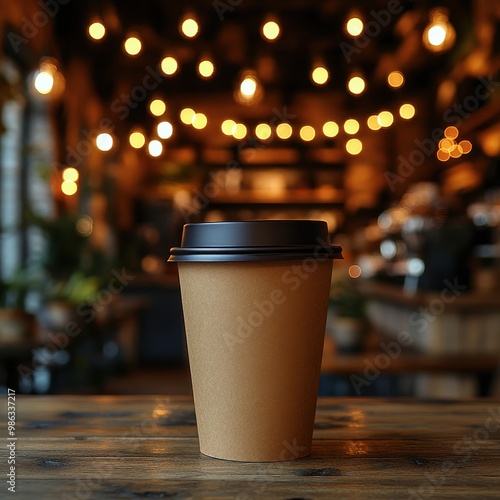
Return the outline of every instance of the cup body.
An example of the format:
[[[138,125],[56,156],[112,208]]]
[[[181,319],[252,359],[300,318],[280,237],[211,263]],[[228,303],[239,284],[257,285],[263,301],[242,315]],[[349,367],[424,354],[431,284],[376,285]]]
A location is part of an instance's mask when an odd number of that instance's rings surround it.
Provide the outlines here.
[[[333,260],[308,258],[304,259],[245,262],[178,262],[188,351],[201,452],[212,457],[237,461],[264,462],[296,459],[310,454]]]

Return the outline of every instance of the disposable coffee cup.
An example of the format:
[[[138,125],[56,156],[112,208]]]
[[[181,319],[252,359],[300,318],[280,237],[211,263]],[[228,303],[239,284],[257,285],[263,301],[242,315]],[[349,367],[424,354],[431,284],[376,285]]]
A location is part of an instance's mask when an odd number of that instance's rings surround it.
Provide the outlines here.
[[[333,260],[342,257],[341,248],[330,244],[326,222],[305,220],[258,221],[188,224],[184,226],[181,247],[172,248],[169,261],[178,263],[181,293],[200,447],[202,453],[215,458],[251,462],[267,462],[297,459],[310,454]]]

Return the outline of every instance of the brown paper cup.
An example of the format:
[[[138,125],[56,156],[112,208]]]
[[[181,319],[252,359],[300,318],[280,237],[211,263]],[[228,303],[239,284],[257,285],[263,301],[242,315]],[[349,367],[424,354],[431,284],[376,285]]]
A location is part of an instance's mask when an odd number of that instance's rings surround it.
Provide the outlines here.
[[[212,457],[237,461],[260,462],[290,460],[310,455],[332,267],[332,260],[307,259],[260,262],[179,262],[179,272],[189,358],[201,452]]]

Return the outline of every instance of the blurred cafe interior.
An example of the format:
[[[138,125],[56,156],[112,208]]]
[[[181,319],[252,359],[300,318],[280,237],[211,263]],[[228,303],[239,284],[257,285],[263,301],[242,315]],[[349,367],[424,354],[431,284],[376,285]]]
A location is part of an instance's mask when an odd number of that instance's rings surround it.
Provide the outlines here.
[[[0,0],[0,388],[31,394],[191,394],[177,269],[166,262],[170,247],[179,245],[184,223],[265,219],[319,219],[327,221],[332,242],[343,246],[344,260],[334,262],[320,386],[320,395],[445,398],[500,395],[500,3],[488,0],[375,0],[370,2],[337,0],[224,0],[183,2],[111,0]]]

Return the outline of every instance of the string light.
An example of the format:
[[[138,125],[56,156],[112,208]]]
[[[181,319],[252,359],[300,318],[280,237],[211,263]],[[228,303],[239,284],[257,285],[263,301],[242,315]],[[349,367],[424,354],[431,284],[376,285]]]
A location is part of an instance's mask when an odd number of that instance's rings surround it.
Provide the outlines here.
[[[96,145],[98,149],[104,152],[111,150],[113,146],[113,137],[108,133],[101,133],[97,135],[96,140]]]
[[[326,67],[322,66],[323,65],[318,65],[312,70],[311,77],[312,81],[317,85],[323,85],[327,83],[329,79],[329,73]]]
[[[40,94],[45,95],[49,94],[52,90],[54,85],[54,77],[49,71],[43,70],[38,73],[35,78],[34,83],[35,88]]]
[[[352,135],[357,133],[359,130],[360,126],[358,121],[354,119],[349,119],[345,121],[344,126],[344,131],[348,134]]]
[[[263,24],[261,33],[264,38],[269,41],[275,41],[280,35],[280,27],[278,23],[274,20],[269,20]]]
[[[371,115],[367,120],[367,124],[370,129],[376,131],[376,130],[380,130],[381,126],[378,120],[378,116],[376,115]]]
[[[131,132],[129,136],[129,142],[132,147],[136,149],[139,149],[143,147],[145,143],[145,136],[143,132],[139,130],[134,130],[136,131]]]
[[[188,38],[195,38],[199,31],[199,25],[197,21],[193,18],[191,17],[186,17],[182,22],[180,28],[181,34]]]
[[[185,108],[181,110],[180,114],[180,118],[183,123],[187,125],[191,125],[195,114],[195,111],[191,108]]]
[[[329,121],[324,123],[323,128],[323,134],[327,137],[332,138],[337,136],[339,132],[339,127],[337,123],[333,121]]]
[[[254,70],[243,70],[240,74],[238,79],[239,83],[236,88],[234,96],[237,102],[247,105],[253,105],[260,101],[263,96],[263,89],[257,74]]]
[[[444,134],[446,138],[451,139],[456,139],[458,136],[459,132],[457,128],[453,126],[449,126],[444,130]]]
[[[403,74],[399,71],[392,71],[387,78],[388,85],[394,88],[398,88],[402,86],[404,83],[404,78]]]
[[[199,75],[204,78],[210,78],[214,73],[215,69],[214,65],[212,61],[208,59],[204,59],[199,62],[197,69]]]
[[[221,125],[221,129],[224,134],[228,136],[232,136],[234,133],[236,126],[236,122],[231,119],[227,119],[223,121]]]
[[[40,67],[33,75],[32,85],[37,97],[42,97],[45,99],[54,99],[60,96],[63,92],[65,88],[65,79],[62,73],[58,69],[58,62],[53,58],[43,58],[40,63]]]
[[[255,130],[255,134],[258,138],[262,140],[266,140],[270,138],[272,133],[271,128],[268,124],[264,123],[261,123],[256,126]]]
[[[88,29],[88,33],[91,38],[95,40],[100,40],[105,36],[106,32],[105,26],[100,22],[94,22],[89,25]]]
[[[61,192],[67,196],[71,196],[75,194],[77,192],[78,188],[77,184],[73,181],[69,180],[64,180],[61,184]]]
[[[378,124],[382,127],[388,127],[392,125],[394,120],[394,118],[391,112],[387,111],[383,111],[381,112],[380,112],[377,118]]]
[[[280,123],[276,128],[276,133],[279,138],[283,140],[289,139],[291,137],[293,130],[290,124],[288,123]]]
[[[402,119],[410,119],[414,117],[415,113],[415,107],[411,104],[407,103],[402,105],[399,109],[399,113]]]
[[[164,114],[166,110],[166,104],[163,100],[158,98],[151,101],[149,108],[151,113],[155,116],[160,116]]]
[[[64,169],[62,175],[63,180],[65,181],[69,181],[76,182],[79,178],[79,173],[76,169],[72,167],[67,167],[69,168]]]
[[[346,150],[349,154],[354,155],[355,155],[359,154],[362,150],[362,143],[359,139],[354,138],[350,139],[346,142]]]
[[[162,143],[158,140],[151,140],[148,145],[148,150],[149,154],[153,157],[157,157],[161,155],[163,151],[163,147]]]
[[[140,53],[142,48],[142,44],[138,37],[133,36],[129,36],[125,41],[124,44],[124,48],[125,52],[131,56],[135,56],[139,54]]]
[[[240,140],[246,137],[247,133],[247,129],[245,125],[241,123],[237,123],[234,128],[233,135],[234,138]]]
[[[351,94],[356,95],[358,95],[362,93],[365,89],[366,84],[364,79],[362,77],[358,76],[353,76],[355,77],[350,78],[347,84],[347,88]]]
[[[169,139],[173,134],[173,127],[171,123],[167,121],[161,121],[157,126],[157,132],[158,136],[162,139]]]
[[[202,113],[195,113],[195,114],[192,119],[191,123],[194,128],[199,130],[205,128],[207,124],[208,121],[206,115]]]
[[[172,76],[173,75],[177,72],[178,68],[178,63],[176,59],[172,56],[167,56],[162,59],[162,60],[160,64],[161,69],[164,74],[168,76]]]
[[[310,125],[306,125],[300,128],[299,134],[302,140],[307,142],[312,141],[315,137],[316,133],[314,128]]]
[[[449,21],[446,11],[442,9],[434,9],[429,16],[430,20],[423,33],[422,38],[425,48],[432,52],[440,53],[449,50],[453,45],[455,40],[456,34],[454,27]]]
[[[350,17],[346,23],[345,28],[348,34],[354,37],[355,37],[359,36],[362,32],[364,27],[364,24],[362,20],[358,17]]]

